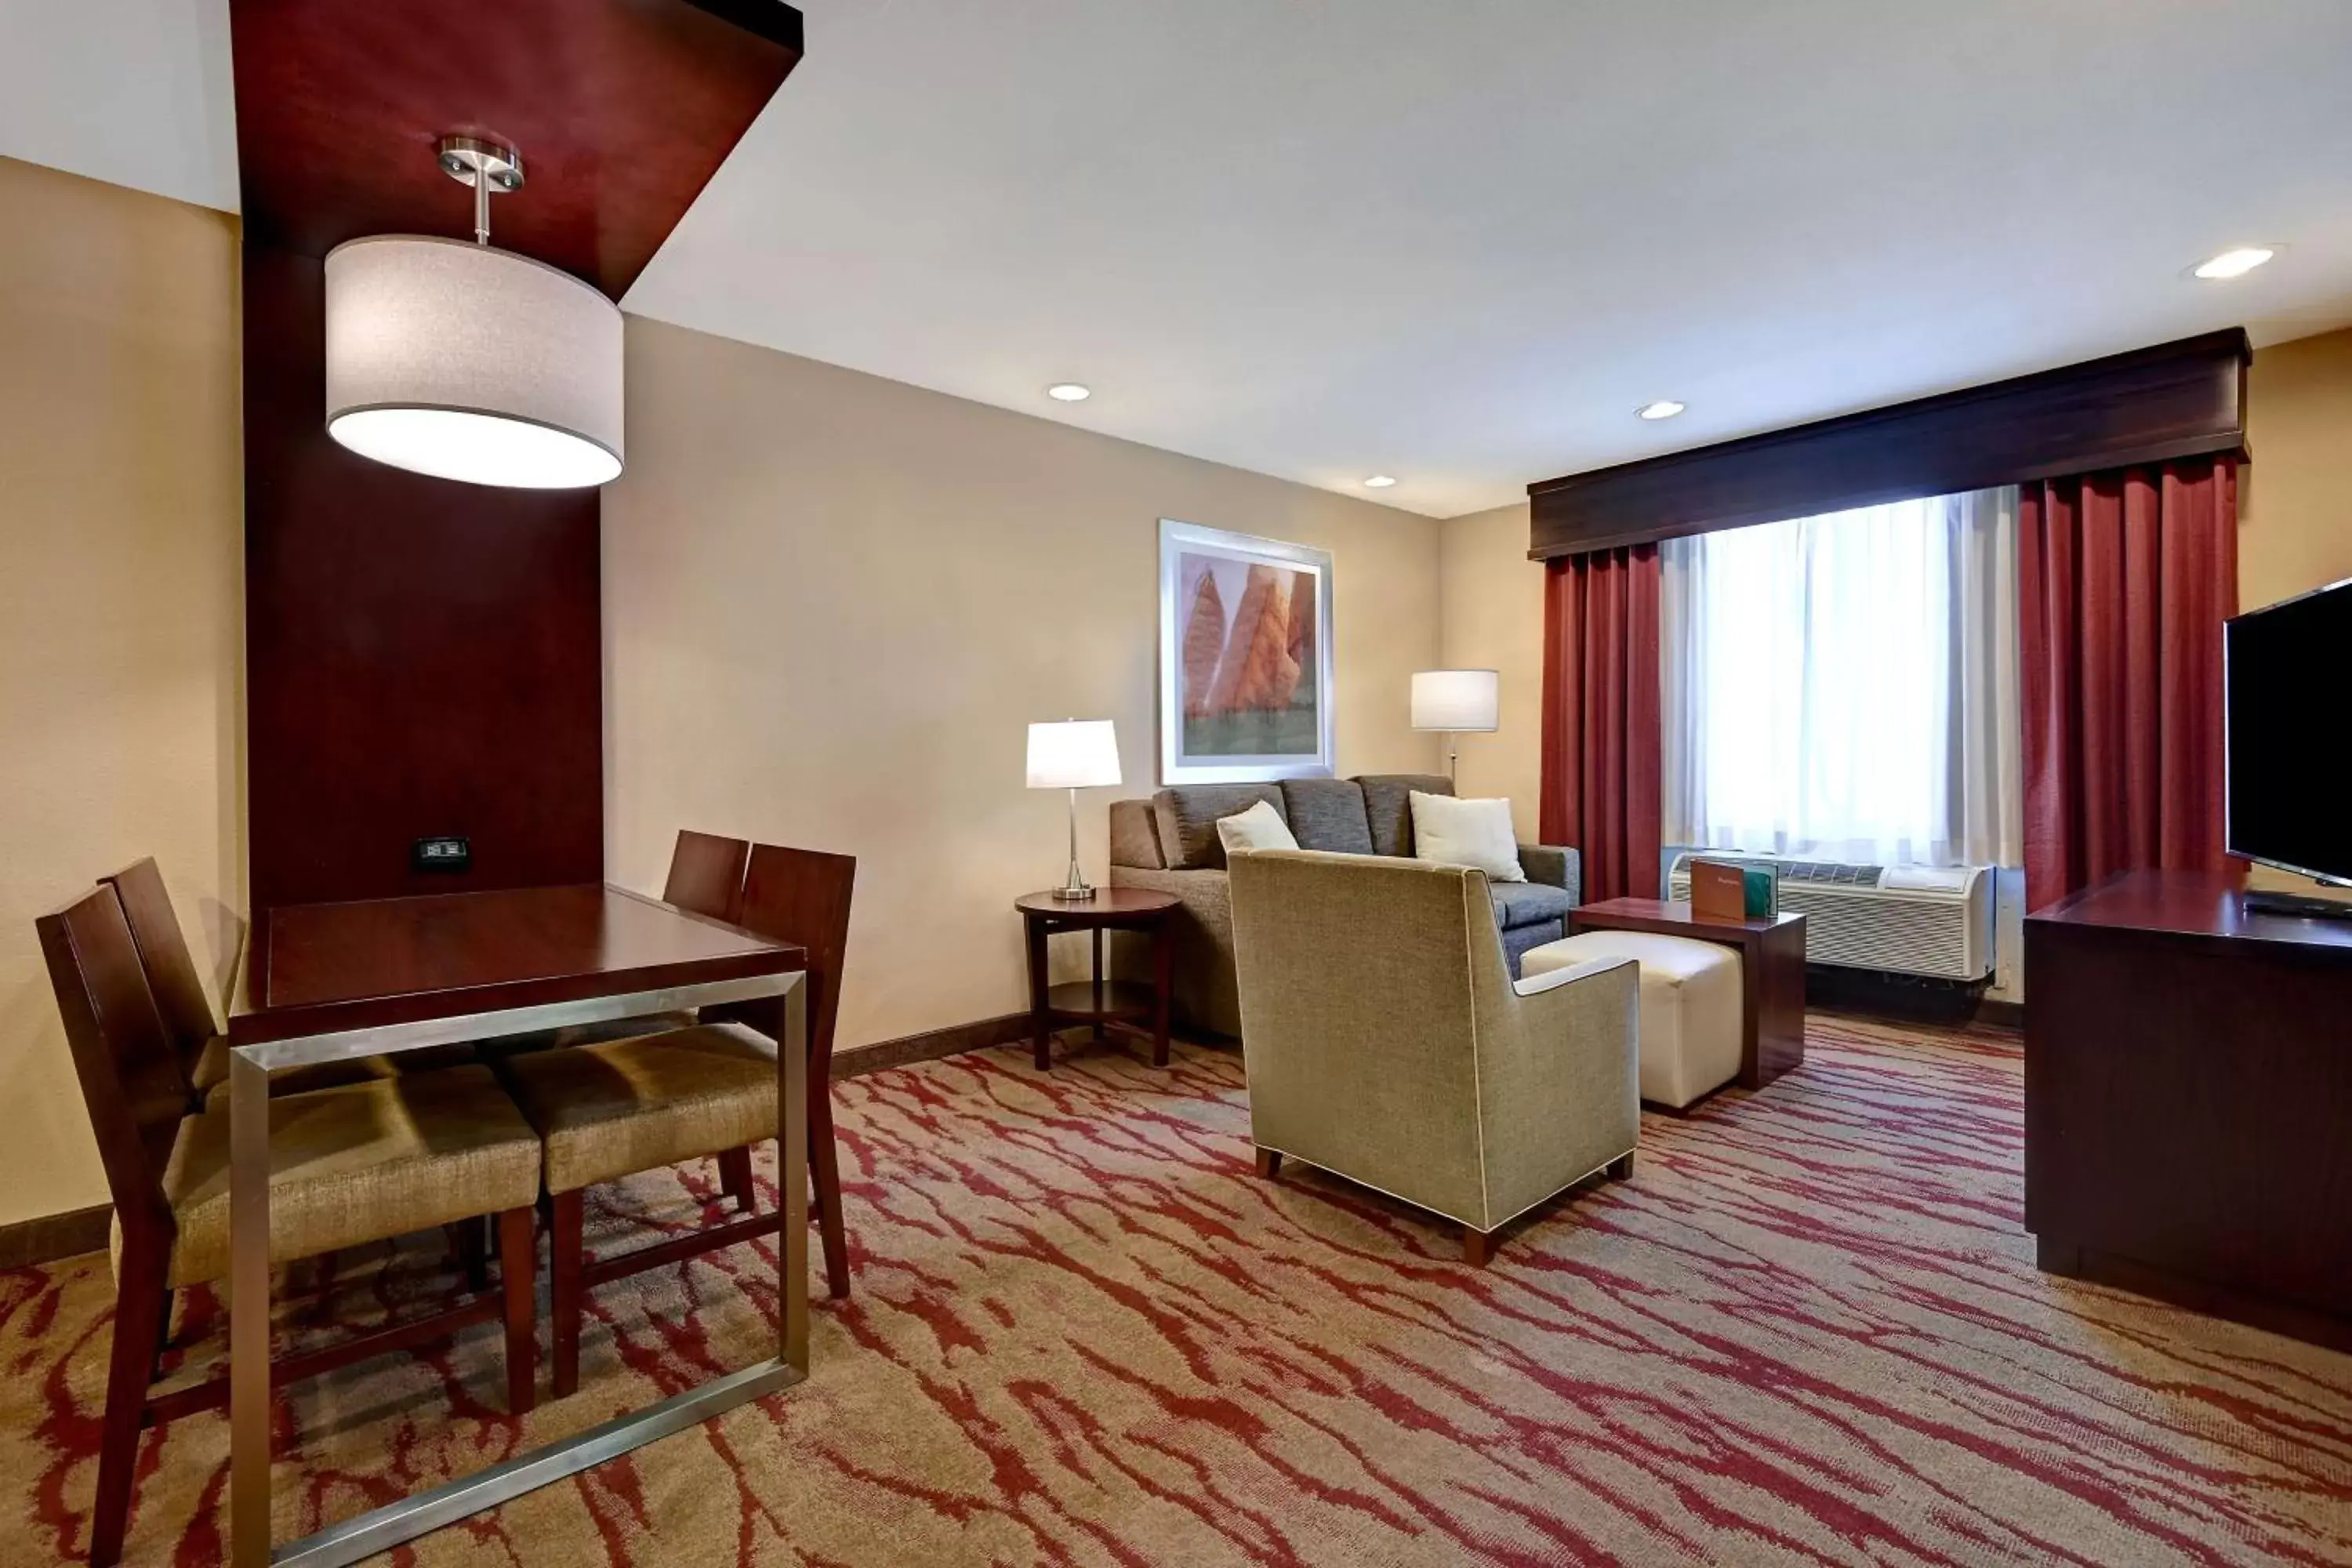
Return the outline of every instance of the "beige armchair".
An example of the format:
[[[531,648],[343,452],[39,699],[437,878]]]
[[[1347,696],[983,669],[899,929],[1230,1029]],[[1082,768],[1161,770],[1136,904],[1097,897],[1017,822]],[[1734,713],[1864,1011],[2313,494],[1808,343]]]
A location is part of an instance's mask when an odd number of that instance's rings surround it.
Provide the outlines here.
[[[1494,1234],[1514,1217],[1594,1173],[1628,1176],[1638,1135],[1637,966],[1627,959],[1604,959],[1516,983],[1510,980],[1484,872],[1412,860],[1302,851],[1258,851],[1232,858],[1231,890],[1244,1058],[1260,1173],[1271,1178],[1287,1155],[1462,1223],[1467,1260],[1483,1265]]]

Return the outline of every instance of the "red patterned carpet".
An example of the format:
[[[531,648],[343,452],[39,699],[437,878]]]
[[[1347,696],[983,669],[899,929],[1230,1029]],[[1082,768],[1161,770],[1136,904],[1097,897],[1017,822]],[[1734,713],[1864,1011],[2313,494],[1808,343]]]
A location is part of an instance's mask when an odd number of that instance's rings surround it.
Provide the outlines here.
[[[1093,1050],[1042,1079],[1007,1052],[856,1078],[840,1087],[860,1292],[848,1308],[820,1307],[813,1382],[398,1553],[402,1563],[944,1564],[2223,1563],[2352,1563],[2352,1359],[2035,1273],[2020,1216],[2021,1061],[2014,1037],[1815,1021],[1808,1065],[1757,1097],[1722,1096],[1691,1121],[1647,1120],[1636,1177],[1542,1210],[1481,1274],[1461,1266],[1444,1229],[1324,1177],[1254,1178],[1238,1058],[1188,1050],[1170,1073]],[[648,1276],[599,1294],[582,1394],[516,1425],[499,1415],[495,1339],[486,1331],[430,1360],[390,1360],[296,1390],[280,1418],[280,1537],[499,1458],[760,1353],[772,1261],[740,1248],[724,1262]],[[0,1276],[0,1561],[56,1562],[85,1542],[109,1301],[102,1258]],[[131,1561],[205,1564],[220,1553],[226,1423],[200,1415],[146,1447]],[[369,1272],[286,1312],[289,1333],[446,1289],[436,1252],[420,1243],[383,1285]],[[640,1181],[615,1202],[656,1215],[707,1190],[706,1171]]]

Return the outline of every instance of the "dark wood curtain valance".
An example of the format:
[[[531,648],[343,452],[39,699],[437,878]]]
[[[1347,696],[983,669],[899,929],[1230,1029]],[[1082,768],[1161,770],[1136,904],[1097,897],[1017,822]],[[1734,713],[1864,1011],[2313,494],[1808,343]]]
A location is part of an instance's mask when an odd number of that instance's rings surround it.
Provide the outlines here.
[[[2243,329],[2229,330],[1880,409],[1531,484],[1531,557],[1539,560],[1892,501],[2203,455],[2244,452],[2244,377],[2252,352]]]

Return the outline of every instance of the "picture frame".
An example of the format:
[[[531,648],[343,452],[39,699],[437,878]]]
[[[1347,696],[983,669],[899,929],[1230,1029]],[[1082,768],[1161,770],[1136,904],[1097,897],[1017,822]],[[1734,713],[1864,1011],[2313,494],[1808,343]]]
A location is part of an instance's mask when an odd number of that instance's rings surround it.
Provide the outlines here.
[[[1254,782],[1331,775],[1336,772],[1332,557],[1328,551],[1162,518],[1160,524],[1160,781],[1162,784]]]

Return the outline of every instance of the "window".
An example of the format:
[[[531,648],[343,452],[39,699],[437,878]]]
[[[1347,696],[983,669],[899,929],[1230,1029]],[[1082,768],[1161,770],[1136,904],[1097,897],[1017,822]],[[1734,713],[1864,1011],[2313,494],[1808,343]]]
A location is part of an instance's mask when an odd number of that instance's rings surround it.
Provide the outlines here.
[[[1678,539],[1663,547],[1662,659],[1664,825],[1668,843],[1885,864],[2019,863],[2021,858],[2015,599],[2016,493],[2013,489],[1926,499]]]

